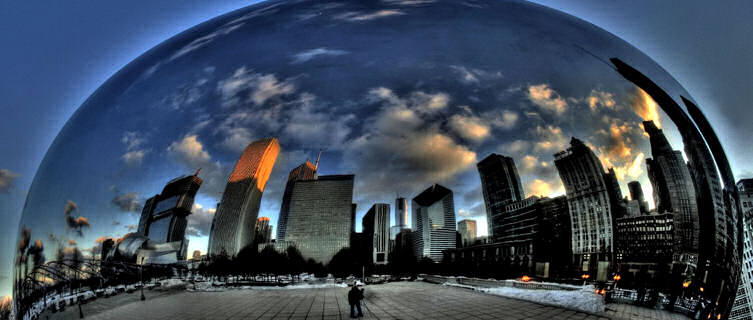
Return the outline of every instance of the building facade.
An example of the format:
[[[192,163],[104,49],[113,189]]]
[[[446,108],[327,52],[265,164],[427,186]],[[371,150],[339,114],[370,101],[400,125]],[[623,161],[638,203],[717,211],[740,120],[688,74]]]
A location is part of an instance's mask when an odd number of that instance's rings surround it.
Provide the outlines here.
[[[571,222],[571,240],[574,262],[582,272],[589,272],[597,270],[603,275],[611,262],[614,246],[612,201],[610,200],[609,187],[605,178],[605,172],[600,161],[589,147],[576,138],[572,138],[570,148],[556,154],[554,162],[560,177],[565,187]]]
[[[638,202],[641,214],[648,214],[649,210],[648,203],[645,199],[644,193],[643,192],[642,187],[639,181],[632,181],[628,183],[628,188],[630,195],[631,200]]]
[[[255,238],[254,242],[256,243],[257,247],[262,247],[266,244],[272,242],[272,230],[273,226],[270,225],[270,217],[259,217],[257,220],[255,230]]]
[[[680,150],[673,150],[662,130],[657,127],[653,121],[644,121],[643,125],[646,132],[650,137],[652,158],[646,158],[646,164],[648,175],[654,190],[654,201],[658,213],[672,212],[674,216],[674,228],[675,254],[693,256],[696,261],[699,246],[698,239],[700,229],[698,208],[694,183],[687,165]]]
[[[503,214],[504,206],[510,203],[523,200],[525,196],[518,172],[513,159],[505,156],[492,153],[477,164],[477,168],[480,176],[482,191],[486,209],[487,221],[493,221],[496,216]],[[488,223],[488,235],[496,240],[495,227],[492,223]]]
[[[434,184],[412,199],[413,219],[412,224],[415,230],[414,239],[414,248],[416,258],[420,259],[426,257],[431,259],[435,262],[440,262],[443,257],[442,250],[456,248],[456,233],[455,216],[453,192],[449,189],[438,184]]]
[[[476,224],[476,220],[465,219],[457,222],[457,229],[461,236],[461,242],[458,244],[463,247],[468,246],[473,244],[476,238],[477,233]]]
[[[395,203],[395,209],[394,220],[395,218],[394,226],[399,227],[399,229],[407,228],[410,220],[410,214],[408,210],[408,203],[407,199],[402,197],[397,197]]]
[[[212,223],[209,240],[208,252],[209,256],[224,254],[233,257],[246,247],[252,245],[255,235],[256,223],[262,195],[280,150],[279,142],[274,138],[265,138],[251,143],[245,148],[229,178]]]
[[[313,259],[326,265],[339,250],[350,247],[351,237],[353,230],[354,209],[353,198],[354,175],[329,175],[320,176],[315,180],[303,180],[295,181],[291,187],[289,210],[284,241],[276,241],[279,247],[295,246],[301,253],[305,259]]]
[[[362,231],[364,235],[369,256],[370,263],[381,265],[387,264],[390,245],[390,229],[389,225],[390,205],[382,203],[377,203],[370,208],[362,219]]]
[[[310,161],[306,160],[304,163],[295,168],[289,173],[282,200],[280,210],[278,217],[278,223],[276,240],[281,242],[285,241],[285,237],[287,228],[287,220],[289,215],[290,201],[293,185],[296,181],[315,180],[318,163],[313,165]]]
[[[743,249],[741,278],[734,304],[731,312],[730,319],[735,320],[749,320],[753,319],[753,248],[752,244],[753,238],[753,179],[742,179],[737,182],[737,186],[740,202],[743,212]]]
[[[186,260],[185,251],[188,245],[185,235],[185,231],[187,226],[187,218],[191,213],[195,196],[199,189],[203,181],[198,176],[198,170],[193,176],[183,176],[172,180],[165,186],[160,194],[147,199],[146,203],[142,211],[138,226],[138,232],[156,243],[181,242],[181,251],[178,255],[178,260]]]

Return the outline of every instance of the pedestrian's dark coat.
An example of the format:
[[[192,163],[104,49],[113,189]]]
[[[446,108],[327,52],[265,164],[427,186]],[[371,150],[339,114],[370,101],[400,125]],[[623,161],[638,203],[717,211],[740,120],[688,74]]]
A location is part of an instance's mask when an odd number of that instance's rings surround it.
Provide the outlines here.
[[[363,290],[358,288],[357,286],[353,286],[351,290],[349,291],[348,296],[348,300],[349,304],[353,305],[358,304],[363,298]]]

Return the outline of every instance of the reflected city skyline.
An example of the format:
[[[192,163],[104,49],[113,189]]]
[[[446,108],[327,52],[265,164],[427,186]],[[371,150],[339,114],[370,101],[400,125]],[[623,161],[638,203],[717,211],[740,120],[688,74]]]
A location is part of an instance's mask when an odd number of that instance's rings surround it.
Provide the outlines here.
[[[22,219],[15,273],[18,294],[45,285],[26,276],[47,261],[102,261],[96,276],[112,280],[111,265],[178,265],[195,256],[213,263],[293,257],[339,274],[358,264],[390,267],[390,253],[414,273],[413,262],[432,270],[501,278],[527,276],[556,281],[587,281],[616,288],[619,281],[625,290],[645,290],[645,301],[661,301],[665,309],[687,314],[728,315],[737,289],[743,246],[737,186],[717,137],[687,92],[650,59],[620,39],[573,18],[548,9],[515,2],[474,4],[444,2],[395,8],[385,3],[380,10],[349,3],[273,3],[246,8],[168,40],[123,70],[95,93],[68,123],[49,150],[30,191]],[[271,41],[264,24],[280,26],[272,34],[297,41]],[[429,21],[432,15],[448,17],[449,25]],[[638,246],[652,227],[658,237]],[[322,32],[317,38],[304,36],[312,27]],[[470,238],[470,220],[480,242]],[[199,169],[192,177],[174,178]],[[458,234],[460,221],[465,221],[463,235]]]

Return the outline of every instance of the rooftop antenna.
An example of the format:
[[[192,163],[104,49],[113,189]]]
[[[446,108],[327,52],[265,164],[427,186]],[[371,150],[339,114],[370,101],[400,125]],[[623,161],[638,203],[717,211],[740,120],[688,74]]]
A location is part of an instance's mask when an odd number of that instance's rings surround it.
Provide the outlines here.
[[[322,153],[322,149],[320,148],[315,164],[315,166],[314,170],[316,171],[318,170],[318,166],[320,158]]]
[[[198,168],[194,175],[194,176],[198,176],[198,175],[202,168],[200,168],[202,167]]]

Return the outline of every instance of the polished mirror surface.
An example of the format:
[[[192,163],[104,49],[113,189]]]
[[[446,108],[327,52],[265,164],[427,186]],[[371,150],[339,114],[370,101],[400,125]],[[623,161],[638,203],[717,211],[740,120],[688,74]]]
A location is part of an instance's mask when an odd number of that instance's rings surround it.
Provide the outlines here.
[[[320,277],[372,274],[459,276],[592,285],[603,299],[701,317],[728,317],[739,281],[742,227],[736,186],[721,144],[694,99],[666,71],[631,45],[595,26],[560,12],[523,1],[271,1],[244,8],[203,23],[170,39],[130,63],[100,87],[69,120],[48,151],[34,179],[23,211],[14,271],[17,311],[36,312],[56,295],[139,283],[142,276],[187,278],[305,272]],[[277,268],[280,258],[295,261],[301,260],[300,269]]]

